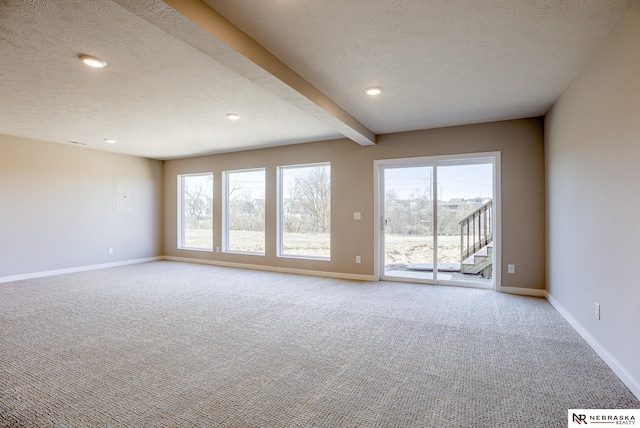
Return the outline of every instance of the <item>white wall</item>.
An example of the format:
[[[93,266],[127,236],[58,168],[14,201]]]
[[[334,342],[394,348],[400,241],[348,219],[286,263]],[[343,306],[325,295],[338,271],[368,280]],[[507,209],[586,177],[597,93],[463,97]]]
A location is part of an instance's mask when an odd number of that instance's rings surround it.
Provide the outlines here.
[[[0,134],[0,278],[92,265],[159,256],[162,254],[162,162],[140,158],[9,136]],[[113,177],[129,186],[129,212],[113,212]],[[107,254],[110,247],[114,249],[114,255]]]
[[[612,32],[555,104],[545,119],[545,144],[547,192],[547,287],[551,298],[597,348],[601,346],[601,353],[616,369],[636,395],[640,396],[640,249],[640,164],[640,1],[636,0],[625,17]],[[595,319],[594,306],[597,301],[601,306],[601,320]]]

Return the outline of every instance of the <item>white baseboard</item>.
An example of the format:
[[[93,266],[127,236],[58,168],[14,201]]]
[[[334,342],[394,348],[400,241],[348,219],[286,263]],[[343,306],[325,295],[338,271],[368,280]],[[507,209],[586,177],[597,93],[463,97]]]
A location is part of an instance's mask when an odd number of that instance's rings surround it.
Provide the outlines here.
[[[181,262],[204,264],[224,267],[257,270],[272,272],[292,274],[312,276],[361,281],[374,281],[375,277],[372,275],[363,275],[342,273],[317,271],[270,266],[238,263],[199,259],[168,256],[162,256],[162,260]]]
[[[90,265],[61,269],[37,272],[12,276],[0,277],[0,283],[10,282],[31,279],[45,277],[64,274],[81,272],[85,271],[108,268],[134,264],[161,260],[161,257],[149,257],[151,258],[136,259],[102,264]]]
[[[552,305],[569,323],[592,348],[614,372],[639,400],[640,398],[640,383],[637,379],[633,378],[617,360],[609,354],[605,348],[574,318],[569,313],[552,295],[547,294],[547,299]]]
[[[523,295],[527,296],[540,297],[547,297],[547,293],[546,290],[534,289],[523,288],[515,287],[501,287],[496,291],[512,294]]]

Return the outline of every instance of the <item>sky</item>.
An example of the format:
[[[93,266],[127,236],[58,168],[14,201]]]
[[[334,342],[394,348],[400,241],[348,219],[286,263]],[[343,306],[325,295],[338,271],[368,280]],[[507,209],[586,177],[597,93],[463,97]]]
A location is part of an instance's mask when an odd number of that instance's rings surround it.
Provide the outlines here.
[[[256,170],[236,171],[228,173],[229,186],[229,190],[239,189],[243,197],[248,200],[253,200],[257,199],[261,200],[265,198],[265,181],[266,177],[264,169],[258,169]]]
[[[437,166],[439,200],[446,201],[458,198],[469,199],[477,197],[486,198],[492,198],[493,188],[493,164],[470,164],[472,165]],[[385,191],[394,190],[399,199],[409,199],[415,192],[419,195],[430,192],[430,185],[432,178],[432,167],[390,167],[384,169]],[[250,193],[246,195],[252,199],[264,199],[265,187],[265,173],[264,169],[232,172],[230,176],[230,188],[242,187],[243,193]],[[288,185],[297,177],[306,173],[306,168],[286,168]],[[190,181],[195,182],[202,180],[207,181],[205,177],[190,176]]]
[[[459,198],[469,199],[477,197],[492,198],[493,190],[493,164],[472,164],[473,165],[438,166],[437,173],[438,182],[437,186],[439,195],[438,199],[444,201]],[[385,191],[394,190],[399,199],[408,199],[415,193],[421,194],[425,192],[429,193],[432,177],[432,167],[406,167],[401,168],[385,168]]]
[[[265,169],[257,169],[255,170],[234,171],[228,172],[229,185],[229,189],[240,188],[245,198],[254,199],[264,199],[265,191]],[[325,166],[322,164],[317,165],[305,165],[290,167],[282,167],[283,177],[284,193],[285,197],[289,195],[290,188],[297,178],[304,176],[308,173],[309,169],[319,166]]]

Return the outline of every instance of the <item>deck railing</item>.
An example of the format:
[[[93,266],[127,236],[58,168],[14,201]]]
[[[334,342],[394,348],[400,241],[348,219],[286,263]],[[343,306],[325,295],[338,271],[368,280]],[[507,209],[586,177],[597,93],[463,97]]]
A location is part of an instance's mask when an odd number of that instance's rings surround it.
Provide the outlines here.
[[[471,213],[460,222],[461,240],[461,264],[468,258],[492,242],[493,234],[493,219],[492,200],[490,200]]]

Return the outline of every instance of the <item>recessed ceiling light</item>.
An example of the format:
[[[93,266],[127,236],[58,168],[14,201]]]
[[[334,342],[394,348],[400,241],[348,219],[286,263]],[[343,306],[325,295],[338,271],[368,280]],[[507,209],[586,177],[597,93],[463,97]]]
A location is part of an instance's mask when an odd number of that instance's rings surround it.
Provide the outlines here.
[[[377,95],[381,94],[382,90],[382,88],[381,87],[377,87],[373,86],[375,87],[370,87],[365,90],[365,92],[369,95]]]
[[[87,65],[96,68],[102,68],[106,66],[107,64],[105,61],[96,57],[88,55],[80,55],[79,57],[85,65]]]
[[[229,113],[226,115],[229,120],[234,120],[234,121],[239,119],[240,117],[240,115],[235,113]]]
[[[113,144],[117,142],[117,140],[113,139],[104,139],[105,142],[111,144]]]

